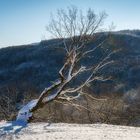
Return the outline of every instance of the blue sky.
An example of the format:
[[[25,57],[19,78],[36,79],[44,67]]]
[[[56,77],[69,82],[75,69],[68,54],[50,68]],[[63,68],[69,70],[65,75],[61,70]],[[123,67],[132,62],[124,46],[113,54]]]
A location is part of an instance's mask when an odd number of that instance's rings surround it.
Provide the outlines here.
[[[4,47],[14,45],[25,44],[37,42],[44,38],[45,35],[47,39],[47,37],[45,29],[45,27],[48,22],[50,15],[51,11],[53,14],[59,8],[66,8],[67,6],[74,5],[81,9],[85,10],[90,7],[94,9],[97,13],[102,11],[105,10],[108,15],[108,17],[106,20],[105,25],[107,26],[112,22],[116,25],[116,29],[114,30],[131,29],[140,29],[140,15],[139,17],[140,11],[140,0],[0,0],[0,47]]]

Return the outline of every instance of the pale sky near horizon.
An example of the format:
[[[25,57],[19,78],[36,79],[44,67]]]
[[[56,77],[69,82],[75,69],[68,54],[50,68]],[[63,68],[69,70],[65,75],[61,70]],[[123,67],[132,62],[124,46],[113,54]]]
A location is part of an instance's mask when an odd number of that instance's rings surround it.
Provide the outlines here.
[[[106,25],[110,25],[108,24],[112,22],[117,26],[115,30],[132,29],[140,29],[140,0],[0,0],[0,47],[3,47],[15,45],[19,45],[37,42],[41,41],[41,40],[44,36],[47,38],[46,34],[45,27],[49,20],[50,15],[51,11],[54,14],[57,9],[62,8],[67,8],[67,6],[74,5],[81,9],[85,10],[89,8],[89,7],[95,10],[95,13],[97,13],[105,10],[108,15],[108,17],[106,20]]]

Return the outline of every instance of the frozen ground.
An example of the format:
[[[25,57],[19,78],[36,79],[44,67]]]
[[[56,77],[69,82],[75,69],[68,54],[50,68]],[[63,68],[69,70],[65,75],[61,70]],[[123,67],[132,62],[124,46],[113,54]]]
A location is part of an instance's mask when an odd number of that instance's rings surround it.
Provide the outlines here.
[[[46,123],[33,123],[28,125],[28,126],[18,123],[14,122],[8,123],[2,122],[4,123],[0,123],[0,140],[57,140],[55,139],[60,140],[140,140],[140,128],[136,127],[117,126],[113,125],[101,124],[68,124],[60,123],[56,124],[54,123],[50,124]]]

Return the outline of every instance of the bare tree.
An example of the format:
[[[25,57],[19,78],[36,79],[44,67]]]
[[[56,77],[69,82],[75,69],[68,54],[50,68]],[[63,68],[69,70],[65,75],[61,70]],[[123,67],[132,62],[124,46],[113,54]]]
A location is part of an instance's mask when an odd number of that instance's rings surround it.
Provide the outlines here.
[[[82,95],[83,93],[82,91],[84,87],[89,86],[94,81],[98,80],[103,81],[107,80],[109,79],[104,77],[100,74],[97,72],[107,65],[109,65],[113,61],[109,61],[109,57],[115,52],[112,52],[108,53],[103,59],[102,58],[98,64],[94,64],[90,66],[83,66],[83,62],[85,58],[89,56],[89,54],[93,53],[98,48],[102,47],[106,40],[106,38],[95,47],[88,47],[88,44],[95,40],[97,32],[101,31],[104,19],[106,18],[106,16],[105,12],[103,12],[98,15],[96,15],[92,9],[89,9],[86,14],[83,14],[83,12],[74,7],[72,7],[67,10],[58,10],[58,12],[55,18],[52,16],[50,23],[47,27],[47,29],[55,38],[59,38],[59,42],[60,40],[62,42],[61,47],[62,45],[65,51],[65,62],[64,64],[59,71],[59,76],[57,80],[50,86],[49,87],[44,89],[42,93],[40,95],[38,99],[34,100],[31,101],[20,110],[17,117],[17,120],[20,120],[29,121],[32,116],[32,113],[42,107],[49,102],[56,100],[60,102],[65,101],[77,107],[80,107],[77,105],[72,103],[72,100],[76,99]],[[81,80],[77,82],[75,83],[77,84],[72,84],[73,81],[78,80],[80,76],[85,77]]]

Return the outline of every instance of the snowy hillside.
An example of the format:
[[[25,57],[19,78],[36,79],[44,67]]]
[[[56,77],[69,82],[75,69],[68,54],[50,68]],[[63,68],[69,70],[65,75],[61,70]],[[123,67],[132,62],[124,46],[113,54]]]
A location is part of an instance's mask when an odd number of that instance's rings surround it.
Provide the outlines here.
[[[10,139],[19,140],[57,140],[55,139],[60,140],[139,140],[140,138],[140,128],[136,127],[119,126],[103,124],[71,124],[57,123],[59,124],[51,123],[53,124],[45,123],[33,123],[26,126],[22,124],[23,125],[14,122],[12,123],[8,123],[2,122],[4,123],[0,123],[0,140],[12,140]]]

